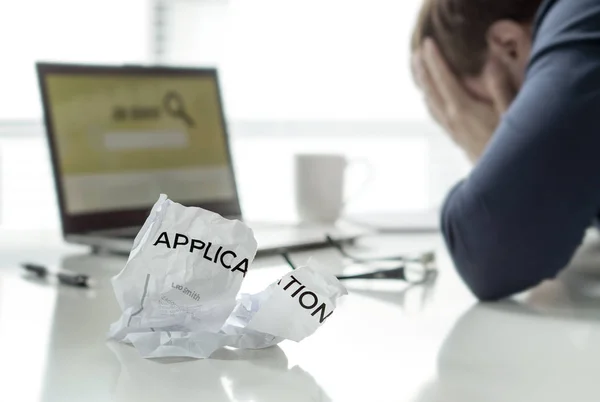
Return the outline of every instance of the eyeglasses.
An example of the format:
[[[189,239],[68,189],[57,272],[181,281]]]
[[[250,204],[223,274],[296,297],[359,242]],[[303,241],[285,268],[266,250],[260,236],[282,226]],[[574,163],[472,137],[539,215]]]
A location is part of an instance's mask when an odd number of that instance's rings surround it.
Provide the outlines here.
[[[326,236],[327,242],[334,248],[344,257],[349,260],[358,265],[365,265],[370,267],[375,263],[388,264],[392,264],[392,268],[375,268],[363,273],[348,275],[337,275],[338,280],[364,279],[383,279],[402,280],[412,284],[418,284],[423,283],[436,274],[437,270],[435,256],[435,252],[425,252],[413,257],[407,256],[393,256],[366,258],[355,256],[347,251],[344,246],[329,236]],[[296,269],[296,267],[287,253],[281,255],[292,269]]]

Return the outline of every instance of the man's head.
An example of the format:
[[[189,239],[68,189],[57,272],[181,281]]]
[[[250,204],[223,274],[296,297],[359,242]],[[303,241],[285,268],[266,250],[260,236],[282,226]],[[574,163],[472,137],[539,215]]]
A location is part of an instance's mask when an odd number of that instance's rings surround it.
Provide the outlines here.
[[[455,74],[473,94],[483,99],[487,97],[481,81],[490,57],[495,57],[507,70],[515,88],[519,88],[524,80],[525,70],[531,53],[531,24],[542,0],[425,0],[413,33],[412,42],[413,51],[418,50],[426,38],[431,38],[437,43],[444,57]]]

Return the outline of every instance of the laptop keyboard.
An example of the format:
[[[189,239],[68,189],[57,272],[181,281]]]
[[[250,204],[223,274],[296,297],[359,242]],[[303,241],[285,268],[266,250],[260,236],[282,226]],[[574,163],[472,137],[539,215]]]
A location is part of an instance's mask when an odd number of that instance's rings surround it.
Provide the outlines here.
[[[133,239],[136,237],[137,233],[115,233],[117,234],[112,235],[110,236],[120,239]]]
[[[140,229],[140,228],[133,227],[131,228],[126,228],[115,230],[113,230],[109,232],[105,232],[104,235],[112,238],[121,239],[134,239],[138,233]]]

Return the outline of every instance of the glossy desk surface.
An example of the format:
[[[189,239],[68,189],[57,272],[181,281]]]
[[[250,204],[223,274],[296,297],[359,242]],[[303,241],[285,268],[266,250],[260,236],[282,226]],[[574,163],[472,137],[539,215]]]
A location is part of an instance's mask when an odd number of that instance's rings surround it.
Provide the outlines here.
[[[107,328],[120,314],[108,280],[124,266],[123,258],[90,256],[81,249],[65,246],[48,234],[0,234],[0,402],[45,401],[245,401],[420,401],[480,402],[485,401],[600,401],[600,268],[600,246],[593,242],[562,276],[510,301],[479,305],[460,282],[452,268],[438,235],[389,236],[364,240],[360,245],[398,251],[437,249],[440,273],[435,283],[409,288],[399,282],[348,282],[349,293],[326,324],[311,337],[300,343],[284,342],[277,347],[259,351],[221,350],[207,360],[149,360],[141,359],[134,348],[105,341]],[[97,282],[93,289],[83,290],[28,279],[17,267],[17,263],[25,260],[46,263],[93,275]],[[279,257],[260,258],[246,279],[245,290],[260,289],[288,270]],[[329,263],[333,272],[343,265],[333,249],[309,253]],[[309,255],[297,254],[298,263]]]

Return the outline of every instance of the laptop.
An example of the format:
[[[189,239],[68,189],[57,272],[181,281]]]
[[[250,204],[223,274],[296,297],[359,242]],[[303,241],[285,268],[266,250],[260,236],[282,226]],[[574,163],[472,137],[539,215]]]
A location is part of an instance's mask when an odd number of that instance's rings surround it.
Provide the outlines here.
[[[128,66],[100,66],[47,63],[37,63],[37,69],[64,239],[70,243],[90,245],[94,251],[129,253],[135,236],[161,193],[166,193],[172,200],[187,206],[197,206],[217,213],[227,218],[243,220],[222,104],[217,70],[210,68],[183,68]],[[289,250],[325,246],[327,234],[341,241],[349,241],[366,232],[357,226],[340,224],[332,225],[303,224],[257,225],[246,222],[254,230],[260,253],[278,253]]]

